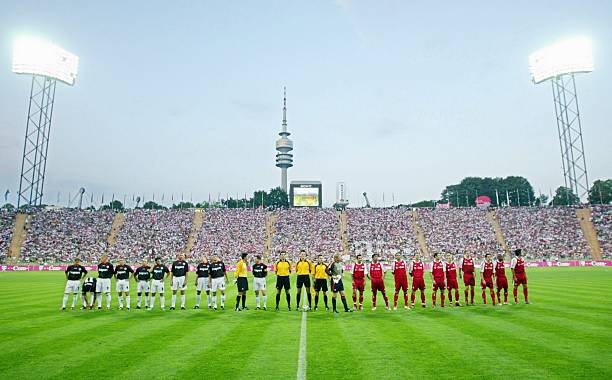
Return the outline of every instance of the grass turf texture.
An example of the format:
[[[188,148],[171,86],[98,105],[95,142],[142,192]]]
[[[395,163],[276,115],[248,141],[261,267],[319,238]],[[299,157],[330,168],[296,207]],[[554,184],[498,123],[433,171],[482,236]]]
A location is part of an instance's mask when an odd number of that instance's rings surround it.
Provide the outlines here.
[[[496,307],[481,304],[480,290],[476,289],[476,307],[431,309],[430,284],[427,280],[427,309],[388,311],[380,307],[375,311],[370,310],[371,291],[366,292],[364,311],[337,315],[324,311],[312,312],[307,314],[307,378],[407,378],[411,377],[464,378],[612,378],[612,304],[609,300],[609,292],[612,287],[612,268],[545,268],[528,270],[531,303]],[[296,378],[302,312],[286,311],[285,297],[281,297],[281,312],[274,312],[273,275],[268,278],[268,312],[254,311],[254,292],[249,292],[247,301],[250,311],[234,312],[236,289],[230,284],[225,311],[192,310],[195,300],[194,276],[190,276],[186,311],[135,310],[136,293],[132,292],[132,311],[117,311],[117,295],[113,294],[112,311],[59,311],[64,284],[64,275],[58,272],[0,272],[0,379],[47,378],[243,378]],[[388,291],[393,288],[390,276],[386,282]],[[168,310],[171,293],[166,291]],[[292,304],[296,301],[292,288]],[[351,284],[347,276],[344,284]]]

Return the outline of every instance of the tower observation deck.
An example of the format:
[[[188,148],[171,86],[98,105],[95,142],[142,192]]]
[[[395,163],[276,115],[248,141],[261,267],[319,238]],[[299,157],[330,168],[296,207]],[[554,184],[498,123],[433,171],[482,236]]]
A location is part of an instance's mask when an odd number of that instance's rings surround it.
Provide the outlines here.
[[[283,109],[282,131],[279,133],[280,137],[276,142],[276,166],[281,169],[281,188],[287,193],[287,169],[293,167],[293,154],[291,153],[293,150],[293,141],[287,137],[291,134],[287,131],[286,102],[286,89],[284,86]]]

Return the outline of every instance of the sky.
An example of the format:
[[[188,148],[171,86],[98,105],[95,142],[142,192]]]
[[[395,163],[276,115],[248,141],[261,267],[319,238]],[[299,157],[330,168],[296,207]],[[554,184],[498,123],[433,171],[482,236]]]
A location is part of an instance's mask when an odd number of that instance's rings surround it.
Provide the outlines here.
[[[576,76],[589,180],[612,177],[612,122],[609,115],[612,80],[612,1],[443,1],[439,2],[395,1],[112,1],[98,2],[64,1],[45,2],[21,0],[0,3],[0,190],[10,189],[9,202],[16,203],[30,84],[29,77],[11,73],[12,42],[20,34],[46,38],[80,56],[80,68],[75,86],[57,85],[47,165],[45,204],[65,203],[83,186],[98,206],[102,196],[131,201],[133,194],[143,194],[145,199],[181,199],[197,201],[247,194],[280,185],[280,169],[275,167],[275,143],[282,124],[282,86],[287,86],[288,128],[294,143],[294,167],[288,170],[289,180],[320,180],[323,184],[323,202],[327,207],[335,201],[336,183],[346,182],[352,207],[365,204],[360,194],[366,190],[372,204],[380,206],[438,198],[443,188],[468,176],[504,177],[517,174],[528,178],[537,192],[548,193],[563,183],[559,146],[550,84],[533,85],[528,70],[528,54],[566,37],[587,36],[593,40],[595,72]]]

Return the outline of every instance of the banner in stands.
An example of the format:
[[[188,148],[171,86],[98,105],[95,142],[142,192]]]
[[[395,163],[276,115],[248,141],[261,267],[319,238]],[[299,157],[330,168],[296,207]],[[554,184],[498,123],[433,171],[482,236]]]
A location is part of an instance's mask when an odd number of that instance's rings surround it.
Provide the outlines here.
[[[484,209],[488,208],[491,204],[492,203],[491,199],[487,196],[478,196],[475,201],[476,206],[479,208]]]
[[[591,260],[577,260],[573,261],[558,261],[536,262],[528,262],[525,264],[529,267],[595,267],[612,266],[612,260],[601,260],[597,261]],[[65,271],[68,265],[0,265],[0,272],[19,271]],[[96,266],[84,266],[89,271],[96,271]],[[226,266],[228,271],[235,271],[235,266]],[[352,266],[345,266],[344,270],[350,270]],[[195,266],[190,266],[190,271],[195,271]],[[426,268],[429,269],[429,264],[426,264]],[[272,271],[273,269],[270,265],[269,270]],[[390,264],[385,266],[390,268]],[[507,267],[511,264],[506,263]]]

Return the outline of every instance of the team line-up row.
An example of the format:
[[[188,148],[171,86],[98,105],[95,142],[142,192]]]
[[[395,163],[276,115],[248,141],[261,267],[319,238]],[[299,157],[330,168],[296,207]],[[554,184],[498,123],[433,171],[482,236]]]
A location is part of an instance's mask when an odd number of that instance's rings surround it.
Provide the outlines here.
[[[145,309],[154,310],[156,293],[159,293],[160,307],[165,310],[164,286],[166,278],[170,278],[172,297],[170,310],[176,310],[177,293],[180,293],[180,308],[185,310],[185,294],[189,269],[189,265],[182,254],[172,264],[170,269],[157,257],[152,267],[143,261],[135,271],[121,259],[115,267],[109,262],[107,256],[103,256],[97,267],[98,277],[87,277],[87,272],[78,259],[64,271],[67,279],[61,310],[65,310],[71,292],[73,295],[71,310],[74,309],[80,293],[83,309],[93,309],[97,299],[97,309],[102,309],[102,294],[106,294],[106,309],[111,308],[111,279],[115,277],[119,308],[130,310],[131,304],[129,289],[131,276],[137,282],[137,309],[141,309],[143,299]],[[319,294],[323,293],[325,309],[329,310],[327,292],[331,287],[333,312],[337,314],[337,298],[339,294],[345,313],[363,309],[363,301],[366,279],[370,279],[372,295],[372,310],[376,310],[377,292],[381,293],[386,309],[390,309],[384,282],[386,271],[377,254],[373,255],[370,263],[365,263],[361,254],[356,255],[351,267],[353,309],[348,307],[343,281],[344,264],[340,255],[335,255],[330,263],[325,262],[322,255],[318,255],[314,263],[306,258],[306,252],[302,250],[295,264],[287,260],[285,252],[280,252],[280,259],[273,264],[276,277],[276,310],[279,310],[281,294],[284,289],[288,309],[291,310],[290,276],[293,271],[297,274],[296,310],[300,310],[301,293],[304,287],[308,303],[303,309],[312,311],[312,296],[314,292],[314,311],[318,310]],[[477,262],[466,252],[457,263],[450,254],[445,259],[435,252],[429,271],[432,282],[432,306],[437,307],[437,293],[440,292],[440,306],[445,307],[445,291],[448,291],[448,305],[460,306],[458,277],[463,279],[465,305],[474,305]],[[398,253],[391,269],[395,285],[393,310],[397,310],[399,294],[403,292],[404,308],[414,308],[416,293],[420,292],[421,307],[425,307],[425,264],[418,253],[408,264]],[[220,292],[220,308],[225,310],[225,291],[228,278],[225,264],[215,255],[210,262],[206,257],[195,268],[196,303],[194,309],[200,309],[202,291],[207,294],[208,309],[218,310],[217,293]],[[268,275],[268,267],[262,260],[261,256],[257,255],[253,264],[249,265],[248,254],[242,253],[234,274],[237,291],[235,311],[247,310],[246,297],[249,286],[248,278],[249,266],[253,276],[252,282],[256,300],[256,309],[267,310],[266,279]],[[487,289],[490,291],[491,305],[501,305],[503,292],[503,305],[508,303],[508,281],[502,254],[493,260],[490,254],[486,254],[479,267],[483,303],[487,304]],[[521,250],[516,249],[510,265],[514,287],[513,292],[514,302],[518,304],[518,287],[523,286],[524,303],[529,303],[525,264]],[[412,279],[410,300],[408,304],[409,275]]]

